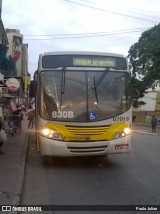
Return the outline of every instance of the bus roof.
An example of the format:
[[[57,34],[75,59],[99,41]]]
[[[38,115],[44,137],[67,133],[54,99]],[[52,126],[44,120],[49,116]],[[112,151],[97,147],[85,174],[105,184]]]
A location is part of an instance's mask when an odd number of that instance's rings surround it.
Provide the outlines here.
[[[53,52],[45,52],[40,54],[40,56],[49,55],[75,55],[73,54],[80,55],[93,55],[98,56],[96,55],[103,56],[111,56],[118,57],[122,57],[126,58],[124,55],[115,53],[102,52],[88,51],[57,51]]]

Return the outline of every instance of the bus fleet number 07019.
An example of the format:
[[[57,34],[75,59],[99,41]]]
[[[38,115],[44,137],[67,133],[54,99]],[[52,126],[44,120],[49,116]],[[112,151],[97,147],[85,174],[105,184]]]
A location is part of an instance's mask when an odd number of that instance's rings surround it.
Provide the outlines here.
[[[129,121],[129,117],[115,117],[114,116],[113,121],[119,122],[122,122]]]

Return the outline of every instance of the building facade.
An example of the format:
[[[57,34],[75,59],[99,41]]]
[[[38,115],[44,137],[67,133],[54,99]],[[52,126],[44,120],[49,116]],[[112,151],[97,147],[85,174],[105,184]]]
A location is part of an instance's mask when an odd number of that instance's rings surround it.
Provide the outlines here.
[[[0,44],[6,45],[7,46],[8,45],[8,41],[5,30],[1,17],[2,9],[2,0],[0,0]]]
[[[147,92],[144,97],[140,99],[140,101],[144,101],[146,104],[136,109],[137,108],[133,108],[133,122],[140,123],[150,124],[152,116],[156,116],[160,124],[160,88],[158,85],[155,89],[155,90],[148,89],[146,92]]]
[[[1,97],[4,97],[4,95],[10,95],[10,96],[15,98],[18,102],[26,98],[26,90],[28,89],[28,84],[27,87],[26,88],[26,77],[30,78],[29,77],[28,68],[28,44],[23,44],[23,34],[20,33],[20,30],[16,29],[9,29],[4,27],[1,17],[2,9],[2,0],[0,0],[0,93]],[[27,85],[28,83],[29,85],[29,81],[27,81]]]
[[[6,69],[5,74],[5,81],[6,81],[11,78],[14,78],[19,81],[19,88],[17,88],[17,90],[13,89],[9,90],[9,93],[15,96],[16,96],[19,101],[23,100],[25,97],[25,81],[26,77],[28,74],[28,44],[23,44],[23,36],[18,29],[8,29],[7,27],[6,32],[9,44],[8,45],[8,50],[7,55],[11,57],[14,64],[14,69]]]
[[[3,69],[4,63],[6,60],[6,55],[8,48],[8,44],[9,44],[5,29],[3,23],[2,18],[1,20],[2,4],[2,0],[0,0],[0,97],[2,97],[3,88],[5,88],[4,79]]]

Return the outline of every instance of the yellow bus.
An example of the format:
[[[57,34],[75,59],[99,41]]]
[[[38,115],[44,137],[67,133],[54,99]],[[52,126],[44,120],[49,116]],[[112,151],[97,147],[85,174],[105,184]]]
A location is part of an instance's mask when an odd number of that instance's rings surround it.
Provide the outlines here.
[[[131,140],[132,109],[132,105],[130,81],[130,73],[128,61],[123,55],[110,53],[96,52],[83,52],[79,51],[75,52],[71,51],[68,52],[65,51],[61,52],[48,52],[39,55],[38,68],[34,75],[34,80],[31,84],[36,98],[36,125],[37,147],[40,151],[42,156],[103,156],[108,154],[130,152]]]

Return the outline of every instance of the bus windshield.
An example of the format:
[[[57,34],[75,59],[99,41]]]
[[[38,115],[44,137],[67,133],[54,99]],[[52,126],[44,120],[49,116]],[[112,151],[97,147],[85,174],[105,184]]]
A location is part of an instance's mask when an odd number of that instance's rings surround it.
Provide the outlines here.
[[[41,117],[48,120],[55,121],[87,122],[98,121],[107,119],[112,118],[126,111],[130,108],[131,104],[130,85],[130,77],[128,73],[120,71],[100,70],[64,70],[59,70],[41,71],[39,81],[40,88],[38,98],[39,111]]]

